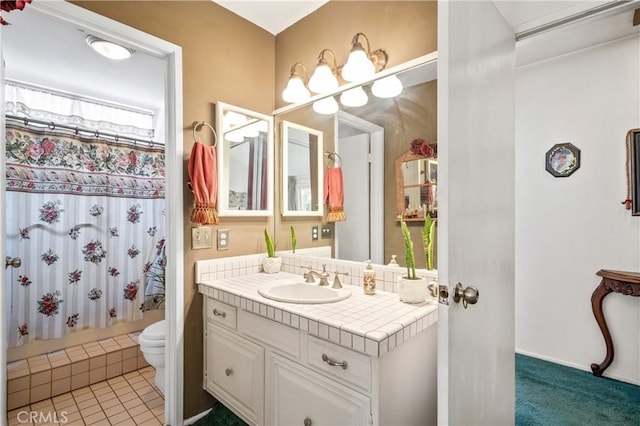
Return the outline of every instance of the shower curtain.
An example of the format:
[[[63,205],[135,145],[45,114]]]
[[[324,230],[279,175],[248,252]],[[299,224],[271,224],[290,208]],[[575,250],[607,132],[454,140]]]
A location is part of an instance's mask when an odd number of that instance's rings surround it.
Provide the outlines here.
[[[87,137],[55,129],[54,125],[41,127],[8,121],[6,137],[7,187],[7,255],[22,257],[22,266],[12,272],[10,346],[18,346],[35,339],[58,338],[79,329],[108,327],[119,321],[142,319],[144,310],[164,307],[164,229],[165,217],[164,145],[143,142],[130,143],[97,135]]]

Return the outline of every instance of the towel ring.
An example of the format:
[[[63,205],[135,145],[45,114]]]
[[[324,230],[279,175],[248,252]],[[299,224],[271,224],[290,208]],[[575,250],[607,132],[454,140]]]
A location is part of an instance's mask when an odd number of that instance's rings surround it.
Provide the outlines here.
[[[197,142],[198,140],[196,136],[196,133],[200,131],[204,125],[210,129],[214,136],[213,147],[216,147],[217,143],[217,135],[214,129],[210,124],[205,121],[195,121],[192,126],[193,126],[193,139]]]
[[[329,164],[329,160],[332,159],[334,163],[334,167],[340,166],[339,167],[343,166],[342,165],[342,160],[340,156],[335,152],[331,152],[327,151],[326,153],[325,151],[325,166],[330,168]],[[336,165],[337,162],[337,166]]]

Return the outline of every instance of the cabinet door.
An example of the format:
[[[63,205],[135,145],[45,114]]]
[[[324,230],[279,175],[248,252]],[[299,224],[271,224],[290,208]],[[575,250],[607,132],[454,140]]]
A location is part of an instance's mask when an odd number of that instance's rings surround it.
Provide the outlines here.
[[[370,417],[370,398],[345,386],[273,353],[269,358],[270,375],[267,390],[267,424],[275,426],[279,425],[302,426],[353,425],[368,425]]]
[[[207,349],[206,372],[206,389],[227,406],[251,424],[263,424],[264,390],[264,349],[257,345],[213,323],[207,322]]]

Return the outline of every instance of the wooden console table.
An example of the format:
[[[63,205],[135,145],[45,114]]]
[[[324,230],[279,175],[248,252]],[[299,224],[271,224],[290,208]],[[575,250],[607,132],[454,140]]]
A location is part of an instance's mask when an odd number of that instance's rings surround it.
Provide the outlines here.
[[[614,350],[612,338],[605,320],[602,307],[604,297],[613,292],[636,297],[640,296],[640,273],[618,271],[604,270],[597,271],[596,275],[601,276],[602,280],[598,287],[594,291],[591,298],[592,308],[595,318],[602,332],[606,346],[606,355],[604,361],[599,364],[591,363],[591,368],[595,376],[601,376],[605,370],[612,363],[614,356]]]

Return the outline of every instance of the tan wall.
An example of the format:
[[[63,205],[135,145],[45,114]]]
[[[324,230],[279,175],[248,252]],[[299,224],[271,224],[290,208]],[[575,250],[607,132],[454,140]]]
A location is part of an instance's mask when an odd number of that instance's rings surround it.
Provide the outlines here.
[[[270,115],[274,107],[274,82],[275,40],[274,36],[212,2],[206,1],[74,1],[75,4],[181,46],[183,58],[184,171],[183,181],[188,181],[186,166],[193,143],[190,125],[195,121],[205,120],[214,123],[214,102],[221,101]],[[222,252],[212,249],[192,251],[190,239],[192,224],[188,222],[194,198],[185,186],[184,207],[185,222],[184,227],[184,284],[184,297],[185,301],[184,366],[185,383],[184,408],[185,417],[193,416],[212,406],[213,400],[202,388],[202,299],[194,285],[194,260],[254,253],[263,250],[262,232],[264,227],[272,227],[272,219],[265,218],[238,220],[223,218],[220,227],[230,229],[230,250]]]
[[[317,56],[325,48],[331,49],[336,56],[338,66],[344,65],[351,48],[351,40],[356,33],[361,32],[368,38],[372,51],[382,47],[389,56],[388,68],[437,50],[437,1],[331,1],[277,35],[276,40],[275,91],[277,108],[287,104],[282,100],[281,94],[287,83],[291,66],[297,62],[302,62],[306,67],[310,77],[317,63]]]

